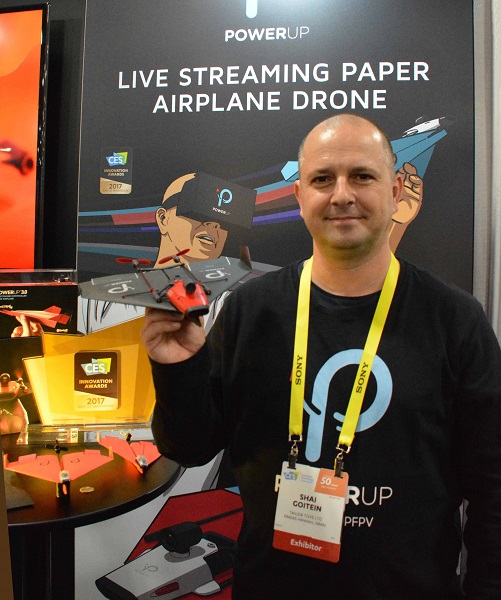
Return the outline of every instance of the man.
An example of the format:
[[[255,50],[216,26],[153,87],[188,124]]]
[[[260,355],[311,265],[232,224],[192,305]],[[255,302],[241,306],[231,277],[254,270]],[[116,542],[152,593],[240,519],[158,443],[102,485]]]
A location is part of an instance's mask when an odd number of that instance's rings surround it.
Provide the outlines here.
[[[316,599],[349,597],[358,600],[448,600],[461,597],[456,576],[461,537],[457,515],[463,498],[469,501],[464,539],[468,550],[468,571],[463,584],[467,600],[501,599],[501,354],[499,345],[477,300],[423,270],[392,257],[388,238],[402,189],[401,175],[395,175],[391,147],[385,133],[368,120],[352,115],[337,115],[313,128],[299,149],[300,180],[294,185],[301,212],[313,239],[313,262],[300,262],[244,284],[229,296],[206,342],[202,328],[173,315],[151,310],[147,315],[142,337],[151,358],[157,396],[152,428],[161,452],[185,465],[204,464],[222,448],[227,447],[245,510],[234,571],[234,599],[306,597]],[[276,475],[287,470],[287,458],[297,446],[297,473],[311,467],[331,470],[335,462],[337,482],[349,475],[339,561],[333,562],[275,548]],[[303,380],[302,369],[306,371],[302,420],[303,442],[289,442],[292,389]],[[385,299],[387,306],[382,333],[371,367],[365,368],[365,352],[375,338],[373,316]],[[346,443],[342,437],[358,388],[366,387],[365,398],[355,421],[357,435]],[[298,308],[298,290],[311,267],[310,309]],[[297,334],[308,318],[307,353],[296,353]],[[306,504],[314,505],[320,493],[306,497]]]
[[[203,222],[186,217],[177,215],[177,201],[184,184],[195,177],[195,172],[178,178],[169,185],[164,194],[162,205],[156,210],[156,220],[161,236],[160,246],[155,266],[162,266],[157,262],[167,256],[173,255],[188,248],[188,253],[182,256],[182,260],[188,262],[194,262],[202,260],[218,258],[222,253],[228,233],[218,222],[212,221]]]

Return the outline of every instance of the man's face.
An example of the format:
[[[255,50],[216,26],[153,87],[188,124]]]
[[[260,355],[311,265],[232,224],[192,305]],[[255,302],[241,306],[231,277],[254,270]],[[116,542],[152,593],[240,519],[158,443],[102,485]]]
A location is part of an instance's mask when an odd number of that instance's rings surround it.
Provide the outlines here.
[[[177,216],[176,207],[166,210],[161,208],[157,213],[157,219],[162,235],[161,252],[164,245],[164,237],[170,249],[166,254],[172,254],[189,248],[191,250],[183,257],[189,262],[218,258],[222,253],[228,232],[221,228],[220,224],[215,222],[202,222],[185,217]]]
[[[295,191],[305,223],[312,235],[315,247],[328,253],[341,252],[345,255],[368,255],[377,250],[388,240],[392,216],[396,209],[401,187],[401,179],[397,178],[386,160],[380,134],[371,124],[361,121],[343,120],[332,129],[318,128],[313,131],[305,142],[300,169],[300,180],[295,183]]]

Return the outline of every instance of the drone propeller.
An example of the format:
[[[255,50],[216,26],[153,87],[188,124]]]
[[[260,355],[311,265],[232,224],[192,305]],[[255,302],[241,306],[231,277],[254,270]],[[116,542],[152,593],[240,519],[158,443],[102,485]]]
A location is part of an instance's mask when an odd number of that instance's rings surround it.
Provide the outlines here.
[[[148,259],[133,259],[125,257],[120,257],[116,258],[116,263],[131,264],[136,263],[142,265],[150,265],[152,261]]]
[[[188,249],[181,250],[181,251],[174,255],[171,255],[163,258],[158,261],[159,264],[163,264],[170,261],[170,260],[174,260],[175,262],[179,262],[179,258],[178,257],[183,255],[189,252],[190,251],[189,247]]]

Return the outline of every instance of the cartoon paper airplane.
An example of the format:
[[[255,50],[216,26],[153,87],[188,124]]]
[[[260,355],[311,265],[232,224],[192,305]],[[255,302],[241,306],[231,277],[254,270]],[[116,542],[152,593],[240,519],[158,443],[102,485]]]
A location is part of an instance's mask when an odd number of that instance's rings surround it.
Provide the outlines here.
[[[8,310],[2,309],[0,312],[15,317],[23,315],[30,319],[34,319],[46,326],[53,328],[59,323],[63,325],[67,324],[71,316],[61,312],[61,308],[56,306],[52,306],[42,310]]]
[[[444,127],[449,126],[455,124],[456,120],[455,117],[450,117],[446,116],[430,119],[426,116],[423,116],[416,119],[415,125],[409,129],[403,132],[402,137],[406,137],[412,135],[425,132],[442,129]]]
[[[166,262],[170,259],[175,262],[172,266],[152,268],[142,268],[148,261],[141,259],[128,260],[135,269],[130,273],[96,278],[79,284],[80,292],[83,298],[89,298],[138,306],[156,308],[184,313],[195,318],[208,312],[208,304],[203,297],[208,294],[212,299],[226,291],[250,273],[251,269],[242,260],[222,256],[214,260],[206,260],[194,263],[181,263],[177,257],[166,257]],[[116,259],[124,263],[124,259]]]
[[[448,134],[444,127],[452,126],[455,122],[455,117],[440,117],[435,119],[425,120],[428,117],[423,117],[416,120],[416,124],[408,130],[404,131],[401,138],[391,140],[391,145],[396,157],[396,162],[395,167],[397,171],[404,163],[408,162],[414,165],[420,177],[424,176],[436,144]],[[284,180],[291,182],[295,180],[299,177],[299,167],[297,161],[288,161],[283,167],[281,172]]]

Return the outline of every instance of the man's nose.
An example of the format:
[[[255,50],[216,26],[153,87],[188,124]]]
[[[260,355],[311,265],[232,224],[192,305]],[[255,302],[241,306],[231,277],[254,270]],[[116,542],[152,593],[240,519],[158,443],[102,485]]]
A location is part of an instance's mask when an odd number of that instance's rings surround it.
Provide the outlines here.
[[[330,201],[332,204],[341,205],[351,204],[354,202],[354,198],[353,191],[346,177],[338,177],[335,182],[332,192]]]
[[[221,227],[221,225],[217,222],[204,222],[203,225],[209,228],[218,229],[222,228]]]

